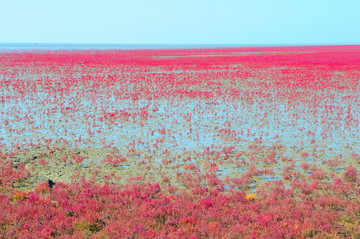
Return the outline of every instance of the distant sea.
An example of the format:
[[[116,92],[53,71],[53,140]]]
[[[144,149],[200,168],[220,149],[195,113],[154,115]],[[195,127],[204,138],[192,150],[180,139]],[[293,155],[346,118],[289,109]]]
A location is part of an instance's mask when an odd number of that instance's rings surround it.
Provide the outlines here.
[[[0,51],[7,50],[72,50],[72,49],[76,50],[97,49],[101,50],[116,49],[122,49],[126,50],[137,49],[183,49],[206,48],[213,48],[236,47],[252,47],[275,46],[282,46],[280,45],[264,45],[256,44],[258,45],[250,44],[237,44],[239,45],[231,44],[61,44],[39,43],[0,43]]]

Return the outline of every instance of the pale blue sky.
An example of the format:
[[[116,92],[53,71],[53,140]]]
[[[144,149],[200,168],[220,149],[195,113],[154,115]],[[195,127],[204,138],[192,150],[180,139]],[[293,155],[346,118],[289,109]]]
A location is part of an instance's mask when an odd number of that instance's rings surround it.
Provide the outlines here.
[[[140,44],[333,44],[360,43],[360,0],[224,0],[220,1],[202,0],[184,0],[180,1],[170,0],[130,0],[126,1],[118,0],[31,0],[0,0],[0,42],[15,43],[120,43]]]

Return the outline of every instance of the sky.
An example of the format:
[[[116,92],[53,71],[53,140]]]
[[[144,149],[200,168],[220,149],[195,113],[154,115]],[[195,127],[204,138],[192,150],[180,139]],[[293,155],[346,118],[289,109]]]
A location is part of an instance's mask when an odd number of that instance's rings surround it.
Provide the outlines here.
[[[360,44],[360,0],[224,0],[218,1],[204,0],[72,0],[51,1],[47,0],[0,0],[0,43],[82,43],[105,44],[301,44]]]

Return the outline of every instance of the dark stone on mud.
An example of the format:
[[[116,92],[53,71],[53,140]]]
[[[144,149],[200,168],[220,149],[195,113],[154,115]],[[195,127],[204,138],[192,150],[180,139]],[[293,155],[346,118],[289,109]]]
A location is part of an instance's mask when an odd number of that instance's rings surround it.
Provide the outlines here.
[[[54,188],[52,187],[57,183],[54,182],[50,179],[49,178],[48,183],[50,188]]]

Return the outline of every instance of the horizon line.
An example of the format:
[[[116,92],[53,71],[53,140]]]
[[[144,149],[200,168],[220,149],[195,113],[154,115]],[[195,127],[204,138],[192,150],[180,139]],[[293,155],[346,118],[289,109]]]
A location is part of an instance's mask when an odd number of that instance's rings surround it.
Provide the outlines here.
[[[360,45],[360,42],[356,43],[299,43],[258,43],[254,44],[248,43],[195,43],[57,43],[35,42],[0,42],[0,45],[4,46],[8,45],[15,46],[35,46],[58,45],[111,45],[126,46],[124,45],[133,46],[160,46],[164,45],[173,46],[315,46],[348,45]]]

